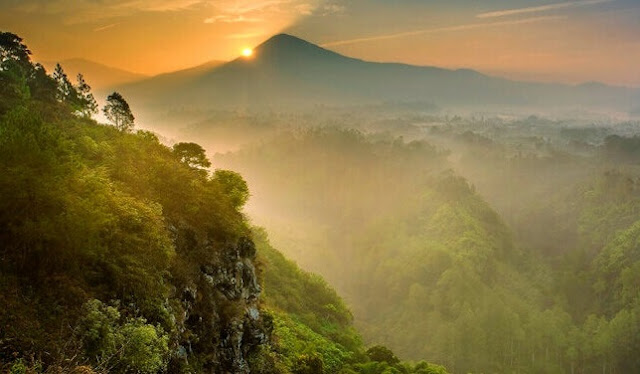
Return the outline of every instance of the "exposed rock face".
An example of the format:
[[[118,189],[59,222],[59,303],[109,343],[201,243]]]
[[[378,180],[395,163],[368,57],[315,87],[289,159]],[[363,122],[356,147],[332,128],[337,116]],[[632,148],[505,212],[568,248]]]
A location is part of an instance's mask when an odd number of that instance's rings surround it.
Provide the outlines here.
[[[246,358],[254,349],[268,341],[271,333],[270,323],[266,321],[259,307],[259,298],[261,290],[253,261],[256,254],[254,243],[248,238],[240,238],[237,242],[228,244],[220,250],[206,247],[206,252],[218,254],[216,258],[199,262],[207,265],[201,265],[193,283],[182,287],[182,320],[177,322],[182,338],[178,351],[183,353],[183,360],[199,360],[195,366],[201,367],[204,372],[213,373],[245,374],[251,372]]]

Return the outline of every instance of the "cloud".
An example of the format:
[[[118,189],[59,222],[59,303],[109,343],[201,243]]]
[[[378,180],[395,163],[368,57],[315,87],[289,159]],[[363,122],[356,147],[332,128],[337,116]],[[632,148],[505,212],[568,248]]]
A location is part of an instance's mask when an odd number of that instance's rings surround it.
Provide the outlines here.
[[[94,32],[98,32],[103,31],[114,27],[119,24],[115,23],[112,23],[104,26],[98,27],[93,29]]]
[[[255,31],[257,32],[240,33],[232,34],[227,35],[226,38],[231,39],[246,39],[253,38],[264,35],[264,32],[260,31]]]
[[[91,0],[25,0],[13,9],[28,12],[39,12],[51,14],[57,14],[81,12],[95,10],[102,10],[106,16],[116,13],[133,10],[158,12],[183,10],[198,5],[209,2],[206,0],[113,0],[106,2]]]
[[[204,22],[208,24],[219,23],[248,23],[267,22],[272,19],[286,16],[297,17],[312,14],[315,10],[317,6],[314,4],[317,0],[290,0],[263,0],[259,1],[253,0],[209,0],[208,4],[211,6],[214,15],[205,19]]]
[[[204,23],[211,24],[219,22],[224,23],[251,23],[260,22],[264,20],[262,18],[252,17],[246,17],[242,15],[216,15],[218,16],[209,17],[204,20]]]
[[[614,0],[586,0],[582,1],[571,1],[540,6],[512,9],[494,11],[483,13],[476,15],[477,18],[491,18],[525,14],[533,13],[550,11],[569,8],[601,4],[616,1]]]
[[[405,32],[382,35],[330,42],[322,44],[323,47],[327,47],[344,45],[383,40],[393,39],[411,36],[444,32],[448,32],[463,31],[481,28],[506,26],[515,25],[535,23],[549,21],[567,19],[563,16],[544,16],[542,17],[535,17],[517,20],[485,23],[476,23],[437,28],[416,30]]]
[[[296,11],[300,14],[303,15],[311,15],[315,9],[316,7],[312,4],[307,3],[303,3],[295,6]]]
[[[65,24],[100,23],[106,20],[133,16],[137,13],[146,12],[158,13],[191,11],[206,12],[213,15],[204,19],[204,23],[254,23],[285,15],[299,16],[308,14],[316,9],[319,0],[107,0],[19,0],[8,7],[12,10],[32,14],[43,14],[56,16]]]
[[[19,3],[10,9],[14,11],[38,15],[38,14],[51,15],[57,17],[65,24],[96,23],[108,19],[131,16],[140,12],[174,12],[188,10],[207,5],[211,0],[112,0],[108,1],[94,0],[24,0]]]
[[[288,6],[292,6],[299,2],[298,1],[292,0],[264,0],[260,1],[238,0],[221,0],[219,1],[211,1],[210,4],[221,12],[221,14],[236,15],[244,15],[252,13],[282,11],[281,7],[285,5]]]
[[[145,11],[161,12],[185,10],[197,5],[208,3],[204,0],[159,0],[161,1],[153,0],[128,0],[121,2],[120,7],[128,9],[135,9]]]

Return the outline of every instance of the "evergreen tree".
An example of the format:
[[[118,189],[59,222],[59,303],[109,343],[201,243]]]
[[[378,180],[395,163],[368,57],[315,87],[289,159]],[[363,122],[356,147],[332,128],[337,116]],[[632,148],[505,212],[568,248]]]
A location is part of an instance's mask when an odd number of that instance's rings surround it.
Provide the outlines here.
[[[78,93],[75,88],[69,80],[61,65],[58,62],[53,73],[53,78],[57,85],[57,90],[56,97],[58,101],[63,102],[69,104],[73,106],[77,106]]]
[[[53,78],[47,74],[46,69],[40,63],[36,63],[28,79],[28,84],[31,96],[35,98],[50,102],[55,101],[57,90],[57,84]]]
[[[31,52],[23,42],[23,39],[13,33],[7,32],[0,32],[0,71],[8,70],[10,64],[16,64],[24,68],[24,70],[30,70],[31,66],[30,56]]]
[[[103,109],[103,112],[108,120],[112,122],[116,128],[117,128],[121,131],[126,132],[130,131],[134,126],[134,122],[135,118],[126,100],[117,91],[107,97],[107,103]]]
[[[28,79],[33,67],[30,58],[31,53],[20,37],[12,33],[6,32],[0,32],[0,94],[3,99],[0,103],[0,115],[13,105],[12,100],[18,101],[27,99],[31,96],[28,84]]]
[[[78,99],[81,109],[80,110],[84,117],[89,117],[93,114],[98,113],[98,105],[92,93],[91,92],[91,88],[84,79],[83,74],[78,74],[77,79],[78,83],[77,87]]]

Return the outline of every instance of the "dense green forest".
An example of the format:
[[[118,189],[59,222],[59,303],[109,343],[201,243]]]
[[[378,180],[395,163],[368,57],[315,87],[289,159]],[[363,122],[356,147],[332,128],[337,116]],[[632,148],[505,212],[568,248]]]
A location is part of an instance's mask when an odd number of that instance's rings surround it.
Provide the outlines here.
[[[593,135],[593,131],[551,129],[569,139],[560,146],[529,135],[518,138],[517,131],[530,132],[525,121],[508,141],[468,130],[465,126],[432,128],[425,140],[406,141],[391,134],[366,133],[335,126],[284,131],[276,137],[216,157],[219,163],[243,172],[255,192],[250,212],[270,230],[275,241],[303,265],[324,275],[344,295],[354,311],[355,320],[366,341],[384,343],[406,358],[428,357],[455,372],[520,372],[625,373],[638,368],[632,353],[638,350],[637,299],[634,225],[639,216],[636,207],[638,175],[633,165],[633,138],[609,135],[606,128]],[[573,140],[586,134],[602,142],[570,153]],[[474,182],[473,186],[457,173],[469,174]],[[485,201],[492,201],[506,221]]]
[[[137,129],[135,111],[117,91],[108,96],[102,113],[110,124],[95,122],[98,105],[82,75],[73,84],[59,65],[51,75],[33,61],[19,36],[0,32],[0,307],[0,372],[151,373],[290,373],[294,374],[483,373],[631,373],[640,370],[640,158],[637,122],[611,123],[577,120],[552,120],[536,116],[511,119],[450,116],[387,104],[379,107],[315,108],[306,114],[214,112],[215,125],[205,120],[170,135],[188,137],[169,140],[154,132]]]
[[[154,133],[135,129],[135,118],[124,98],[116,93],[109,96],[104,111],[114,126],[97,123],[89,117],[98,109],[86,81],[71,84],[60,66],[49,76],[41,65],[31,63],[29,50],[15,34],[0,33],[0,150],[0,243],[0,371],[14,373],[62,372],[98,373],[338,373],[445,373],[444,368],[424,362],[415,364],[401,363],[390,350],[378,345],[367,350],[352,324],[352,315],[338,295],[319,277],[302,271],[269,245],[264,230],[252,229],[241,209],[250,194],[241,175],[229,170],[208,171],[210,163],[200,145],[180,142],[171,147],[161,144]]]

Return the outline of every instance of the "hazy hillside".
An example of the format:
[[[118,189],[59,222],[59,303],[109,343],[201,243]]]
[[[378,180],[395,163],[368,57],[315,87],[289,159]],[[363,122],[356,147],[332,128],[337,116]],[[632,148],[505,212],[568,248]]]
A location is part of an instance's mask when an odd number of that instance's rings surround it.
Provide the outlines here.
[[[318,276],[304,272],[269,245],[265,231],[251,229],[242,208],[250,192],[240,174],[227,170],[206,170],[209,163],[201,147],[191,142],[167,147],[151,132],[97,123],[88,116],[95,111],[86,93],[59,76],[57,81],[29,60],[27,49],[14,34],[0,33],[0,41],[13,41],[0,50],[18,57],[0,61],[0,166],[5,172],[0,175],[0,356],[0,373],[197,373],[270,374],[399,373],[446,374],[445,368],[425,362],[403,363],[388,349],[377,345],[366,350],[352,323],[351,313],[337,294]],[[129,109],[121,103],[121,114]]]
[[[281,34],[273,37],[256,48],[250,58],[242,57],[218,67],[187,76],[173,83],[170,90],[163,90],[162,79],[153,78],[137,84],[124,86],[120,89],[142,110],[161,110],[181,108],[215,109],[226,108],[251,109],[269,108],[274,109],[300,108],[322,105],[342,105],[396,101],[426,101],[447,107],[488,105],[497,107],[514,106],[557,109],[566,107],[589,109],[601,108],[629,112],[633,107],[633,90],[596,84],[572,86],[556,84],[525,83],[487,76],[471,70],[451,70],[392,63],[374,63],[343,56],[290,35]]]
[[[47,69],[52,72],[57,62],[61,64],[68,76],[74,80],[78,73],[82,73],[87,81],[95,91],[99,91],[148,78],[147,76],[108,66],[92,61],[78,58],[59,61],[42,63]]]
[[[414,359],[429,357],[456,372],[501,372],[525,367],[546,370],[562,367],[562,362],[547,362],[544,368],[528,361],[528,352],[542,349],[543,342],[524,338],[538,328],[529,324],[530,319],[561,312],[547,309],[544,291],[549,286],[542,273],[531,272],[536,260],[524,254],[513,244],[509,229],[463,178],[447,173],[446,153],[425,142],[405,142],[397,138],[374,140],[356,131],[327,128],[300,131],[221,157],[216,162],[243,172],[254,192],[254,199],[248,211],[256,221],[266,226],[279,246],[305,266],[321,273],[343,293],[354,310],[356,323],[367,341],[389,345],[403,357]]]
[[[151,97],[160,93],[181,92],[180,89],[186,84],[199,80],[202,75],[206,74],[224,64],[224,61],[209,61],[209,62],[190,68],[174,72],[166,73],[138,81],[125,86],[124,91],[127,92],[131,91],[140,97]]]
[[[275,35],[246,56],[226,63],[210,63],[121,85],[100,109],[88,85],[74,84],[59,70],[53,74],[31,61],[29,49],[15,33],[0,33],[0,247],[0,374],[108,374],[443,374],[450,373],[619,374],[640,372],[640,121],[627,115],[638,108],[640,91],[591,82],[574,86],[517,82],[463,70],[369,62],[343,56],[287,34]],[[544,6],[517,10],[515,14],[548,11]],[[481,25],[514,26],[513,21],[498,21]],[[513,16],[513,11],[494,13],[491,17]]]

